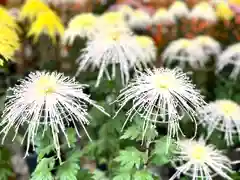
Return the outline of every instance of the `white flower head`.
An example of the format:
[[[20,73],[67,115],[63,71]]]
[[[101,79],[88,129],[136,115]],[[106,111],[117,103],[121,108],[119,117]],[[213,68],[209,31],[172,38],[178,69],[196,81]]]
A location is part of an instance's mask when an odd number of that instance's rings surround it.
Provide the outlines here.
[[[199,110],[199,116],[200,122],[203,126],[207,127],[209,137],[214,131],[214,130],[218,130],[225,133],[225,139],[228,145],[232,145],[233,143],[233,135],[238,135],[240,138],[240,106],[236,103],[230,100],[224,99],[222,100],[217,100],[214,102],[212,102],[205,106]]]
[[[227,174],[232,172],[231,167],[231,162],[226,155],[224,155],[222,151],[216,149],[214,145],[208,144],[201,138],[198,141],[194,140],[181,140],[177,142],[177,147],[173,154],[174,158],[173,158],[172,162],[175,167],[177,171],[169,180],[172,180],[178,177],[182,174],[189,176],[194,180],[200,179],[205,180],[211,180],[215,176],[221,176],[225,179],[232,180]],[[176,162],[180,164],[178,167],[176,164]]]
[[[0,133],[4,134],[2,141],[3,143],[6,136],[11,128],[15,129],[15,138],[20,127],[27,124],[27,128],[23,140],[26,140],[27,146],[26,154],[27,156],[30,144],[35,145],[36,136],[39,135],[39,128],[43,129],[43,134],[48,129],[51,131],[58,157],[60,159],[60,152],[59,133],[62,133],[65,137],[68,143],[68,138],[66,133],[66,129],[69,124],[72,123],[78,136],[80,136],[78,124],[80,124],[88,136],[88,134],[84,125],[89,124],[87,111],[88,109],[88,104],[93,105],[101,111],[104,112],[103,108],[95,104],[95,102],[88,97],[90,96],[83,92],[84,85],[79,84],[75,80],[60,73],[54,72],[51,73],[38,71],[34,73],[30,73],[30,75],[21,81],[21,85],[16,85],[12,90],[12,95],[7,96],[7,102],[4,109],[1,123],[2,129]]]
[[[179,127],[179,120],[186,114],[195,122],[196,111],[195,110],[205,104],[203,98],[195,87],[191,82],[187,76],[179,69],[173,69],[173,70],[161,68],[159,69],[155,69],[152,71],[148,69],[144,72],[139,72],[136,78],[123,89],[120,94],[116,101],[120,103],[121,106],[118,112],[129,102],[134,103],[127,113],[127,119],[125,123],[132,120],[134,116],[139,115],[143,118],[145,122],[143,127],[145,131],[150,123],[168,123],[168,129],[169,137],[177,136]]]
[[[135,65],[137,68],[137,69],[141,70],[145,69],[149,65],[153,66],[153,63],[156,59],[157,53],[157,49],[154,42],[152,38],[148,36],[136,36],[136,40],[142,50],[143,54],[139,54],[141,55],[136,61]]]
[[[221,47],[220,43],[211,37],[209,36],[201,35],[203,36],[197,36],[194,40],[193,38],[193,43],[196,43],[197,44],[202,48],[206,55],[210,56],[211,55],[218,56],[221,52]]]
[[[188,39],[182,38],[171,42],[164,51],[162,55],[162,59],[168,67],[169,66],[175,61],[179,63],[177,64],[184,69],[187,64],[189,65],[193,68],[195,68],[195,69],[204,67],[204,66],[208,59],[208,57],[204,52],[200,45],[192,42],[194,41]]]
[[[214,9],[208,2],[201,2],[197,4],[193,7],[193,8],[189,14],[189,18],[198,19],[204,20],[209,22],[214,23],[217,21],[217,17]]]
[[[107,29],[112,28],[119,28],[123,29],[124,28],[128,28],[128,26],[126,22],[125,21],[124,16],[122,12],[113,12],[109,11],[111,12],[106,12],[102,15],[100,17],[98,21],[97,26],[99,30],[100,31],[104,30],[102,29],[103,27]]]
[[[152,18],[152,22],[154,25],[163,24],[163,25],[174,24],[175,22],[175,18],[173,14],[170,12],[166,10],[168,9],[163,8],[159,8],[155,13]]]
[[[222,53],[218,58],[218,60],[216,66],[216,72],[219,73],[226,67],[230,66],[234,67],[232,69],[229,77],[232,79],[237,79],[239,77],[240,67],[240,43],[236,43],[236,44],[230,46],[224,51]]]
[[[128,21],[129,26],[132,28],[140,29],[144,29],[150,25],[151,25],[151,17],[148,13],[143,10],[139,9],[138,9],[134,11],[133,12]]]
[[[87,48],[83,49],[83,54],[76,60],[79,64],[79,68],[76,76],[82,71],[88,70],[88,69],[92,70],[99,69],[98,77],[97,79],[96,86],[98,86],[104,74],[110,80],[115,79],[116,73],[116,69],[119,65],[121,76],[122,84],[125,85],[129,80],[130,76],[129,72],[131,68],[133,68],[137,58],[141,57],[143,53],[139,45],[136,40],[136,39],[128,29],[111,28],[111,29],[103,31],[97,35],[94,39],[90,40],[87,44]],[[111,77],[109,73],[108,68],[109,64],[112,67]]]
[[[178,1],[174,1],[173,5],[172,3],[171,6],[169,8],[169,12],[175,16],[175,17],[179,18],[188,17],[189,13],[189,10],[185,2],[183,1],[182,1],[176,0]]]
[[[79,15],[73,17],[68,24],[68,26],[64,34],[63,41],[64,44],[68,43],[71,45],[76,37],[78,36],[85,39],[89,39],[93,37],[97,32],[96,24],[98,20],[98,18],[94,15],[91,13],[83,13]]]

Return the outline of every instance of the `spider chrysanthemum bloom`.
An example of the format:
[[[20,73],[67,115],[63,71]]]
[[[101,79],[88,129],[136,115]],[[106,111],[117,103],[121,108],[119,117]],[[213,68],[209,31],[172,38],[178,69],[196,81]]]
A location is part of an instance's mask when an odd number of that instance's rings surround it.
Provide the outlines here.
[[[230,74],[229,73],[229,78],[233,79],[237,79],[239,77],[240,69],[240,43],[236,43],[236,44],[230,46],[224,51],[222,53],[218,58],[216,66],[216,73],[218,74],[224,71],[227,72],[227,70]],[[230,70],[231,72],[228,71]]]
[[[55,44],[56,40],[56,36],[58,35],[61,37],[63,36],[64,32],[64,27],[61,21],[60,17],[59,17],[52,11],[48,11],[39,14],[36,19],[32,24],[29,30],[28,35],[29,36],[33,36],[34,38],[34,42],[36,42],[39,38],[39,36],[43,33],[48,35]]]
[[[217,100],[214,102],[212,102],[205,106],[201,109],[199,111],[199,116],[200,122],[203,126],[207,127],[209,137],[214,131],[214,130],[218,130],[225,133],[225,139],[228,145],[232,145],[233,143],[233,135],[238,135],[236,136],[240,137],[240,121],[239,123],[240,115],[240,106],[236,103],[233,101],[225,99],[221,100]]]
[[[141,57],[142,52],[140,47],[135,38],[129,30],[130,29],[124,29],[115,28],[107,30],[101,32],[87,43],[86,49],[83,49],[83,53],[77,60],[79,63],[79,68],[76,74],[77,75],[82,71],[99,69],[98,77],[97,79],[96,86],[98,86],[104,74],[105,74],[108,79],[115,79],[116,73],[116,69],[119,65],[121,76],[121,80],[123,85],[129,81],[130,76],[129,71],[134,65],[138,57]],[[112,67],[111,77],[109,73],[108,68],[109,64]]]
[[[212,180],[214,176],[220,176],[225,179],[232,180],[227,174],[232,172],[231,166],[231,162],[225,154],[221,151],[217,149],[214,145],[208,144],[201,138],[197,141],[193,140],[181,140],[177,142],[177,147],[173,153],[173,159],[172,161],[177,171],[169,180],[173,180],[180,177],[181,173],[191,177],[194,180],[200,179],[203,180]],[[176,161],[180,165],[178,166],[176,165]]]
[[[183,1],[174,1],[173,5],[172,3],[171,6],[169,8],[169,12],[175,16],[175,17],[179,18],[188,17],[189,11],[189,10],[185,2]]]
[[[74,41],[74,39],[78,36],[85,39],[89,39],[93,37],[95,35],[96,31],[96,25],[98,18],[99,17],[97,17],[91,13],[84,13],[73,17],[68,24],[66,31],[65,31],[63,39],[65,45],[67,43],[71,45]]]
[[[167,24],[174,24],[175,22],[175,18],[173,14],[172,14],[164,8],[159,8],[155,13],[152,18],[152,23],[156,25],[161,24],[165,25],[165,24],[169,25]]]
[[[22,8],[21,7],[20,15],[19,15],[21,20],[25,19],[29,19],[31,23],[40,13],[47,11],[50,11],[49,7],[39,0],[26,0],[26,1]]]
[[[37,134],[39,136],[39,129],[43,129],[43,133],[49,129],[53,137],[55,147],[59,158],[60,158],[60,152],[59,133],[63,134],[69,144],[66,129],[71,123],[73,125],[78,136],[80,136],[78,124],[80,124],[87,134],[88,134],[84,126],[89,123],[88,118],[88,104],[92,105],[101,111],[104,112],[103,108],[95,104],[95,102],[88,97],[90,96],[83,92],[84,85],[77,83],[73,78],[67,77],[60,73],[54,72],[50,73],[46,72],[37,72],[29,74],[29,76],[22,80],[20,85],[16,85],[12,90],[12,95],[8,95],[2,117],[3,118],[0,124],[2,127],[1,133],[4,134],[3,141],[11,128],[13,128],[17,134],[20,127],[27,124],[27,128],[23,140],[26,140],[27,144],[26,155],[28,154],[28,150],[31,144],[34,146]]]
[[[200,93],[191,82],[187,76],[179,69],[173,69],[173,70],[161,68],[159,69],[155,69],[152,71],[148,69],[144,72],[139,72],[136,78],[123,89],[120,94],[116,101],[116,102],[120,103],[120,107],[118,113],[128,102],[132,102],[132,106],[127,113],[127,118],[125,124],[133,119],[134,116],[139,115],[143,118],[145,122],[143,127],[145,131],[150,123],[168,123],[168,131],[169,137],[177,136],[179,128],[179,122],[186,113],[195,123],[196,110],[204,105],[205,103]]]
[[[214,23],[217,21],[217,16],[216,16],[214,8],[207,2],[201,2],[197,4],[193,7],[193,8],[189,14],[189,18],[195,19],[199,19],[204,20],[209,22]]]
[[[150,25],[151,25],[151,17],[148,13],[143,10],[139,9],[134,10],[128,21],[128,23],[131,28],[138,29],[144,29]]]
[[[188,65],[195,69],[204,67],[205,64],[208,59],[208,56],[204,53],[203,49],[198,45],[199,44],[193,43],[193,40],[185,39],[186,38],[182,38],[172,42],[167,46],[162,55],[162,59],[167,66],[171,66],[173,64],[177,63],[180,67],[184,68]]]
[[[218,3],[217,2],[215,9],[217,17],[222,20],[225,20],[229,21],[234,18],[235,14],[227,2],[222,1]]]
[[[193,43],[195,43],[199,45],[203,50],[207,56],[218,56],[221,52],[221,47],[220,43],[211,37],[210,36],[206,36],[202,35],[204,36],[197,36],[194,40],[193,38]]]
[[[157,50],[157,49],[154,42],[152,38],[148,36],[136,36],[136,40],[142,50],[142,52],[144,52],[142,56],[138,58],[135,64],[135,66],[138,68],[136,69],[142,70],[148,67],[148,65],[153,66],[153,62],[156,60]]]
[[[98,20],[98,24],[95,26],[98,26],[99,30],[103,30],[101,29],[102,27],[107,28],[127,28],[127,25],[125,21],[124,16],[121,12],[107,12],[105,13],[101,16],[100,16]]]
[[[18,36],[16,32],[16,31],[13,30],[5,26],[6,27],[2,26],[4,27],[1,27],[0,40],[0,53],[4,59],[0,58],[0,66],[2,66],[4,62],[4,60],[12,60],[12,58],[17,50],[20,48],[20,41]]]

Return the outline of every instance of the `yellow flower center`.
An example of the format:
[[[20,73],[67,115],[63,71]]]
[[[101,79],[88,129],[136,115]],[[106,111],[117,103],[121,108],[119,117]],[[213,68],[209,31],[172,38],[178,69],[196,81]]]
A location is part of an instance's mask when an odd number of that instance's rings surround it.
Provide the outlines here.
[[[206,156],[207,156],[207,152],[205,147],[200,145],[196,145],[193,149],[191,153],[191,159],[192,157],[195,161],[196,160],[200,161],[205,160]]]
[[[121,36],[122,33],[118,31],[114,31],[110,32],[108,36],[108,40],[112,41],[116,41],[120,40]]]
[[[175,87],[176,81],[175,77],[172,75],[167,74],[165,75],[155,75],[153,78],[153,83],[157,89],[159,89],[163,90],[163,89],[167,90],[171,88]]]
[[[206,9],[210,9],[211,8],[209,4],[207,2],[203,2],[201,3],[197,6],[200,10],[205,11]]]
[[[185,3],[184,3],[180,1],[175,1],[173,5],[172,4],[172,8],[180,8],[185,7]]]
[[[47,76],[44,76],[40,77],[38,81],[36,83],[36,87],[38,95],[42,96],[54,93],[56,90],[56,81],[52,78]]]
[[[148,45],[151,45],[152,42],[150,38],[145,36],[137,36],[136,39],[138,43],[142,48],[146,48],[150,46]]]
[[[109,24],[116,24],[120,22],[120,23],[123,22],[124,22],[123,16],[122,13],[118,12],[109,12],[102,16],[103,21]]]
[[[164,8],[160,8],[156,13],[157,18],[159,15],[161,17],[166,15],[167,14],[167,10]]]
[[[189,40],[183,40],[182,43],[183,48],[185,48],[189,47],[191,43],[190,42]]]
[[[220,105],[221,109],[225,115],[230,116],[234,113],[238,111],[238,109],[239,109],[237,104],[233,102],[229,101],[223,101],[225,102],[221,102]]]
[[[230,8],[228,4],[224,2],[221,2],[217,4],[216,7],[216,15],[221,19],[226,20],[230,20],[234,17],[234,13]]]

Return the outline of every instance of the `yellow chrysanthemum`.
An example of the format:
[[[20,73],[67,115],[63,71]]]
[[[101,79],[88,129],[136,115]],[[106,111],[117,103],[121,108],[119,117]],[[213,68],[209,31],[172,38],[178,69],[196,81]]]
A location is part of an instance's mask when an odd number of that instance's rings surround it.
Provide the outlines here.
[[[15,20],[8,12],[4,7],[0,6],[0,26],[6,26],[11,29],[16,30],[18,32],[20,32],[20,29]]]
[[[228,0],[229,4],[234,5],[240,6],[240,0]]]
[[[224,2],[219,2],[216,6],[216,14],[219,19],[226,20],[231,20],[234,16],[235,14],[234,13],[229,6],[228,3]]]
[[[1,28],[0,39],[0,55],[6,60],[8,60],[12,58],[16,50],[20,47],[19,38],[16,32],[11,29],[7,27],[2,26]],[[1,57],[0,60],[0,66],[2,66],[4,61]]]
[[[49,35],[53,42],[56,42],[56,36],[58,33],[61,37],[64,33],[64,27],[62,23],[60,18],[52,11],[47,11],[49,12],[44,12],[39,14],[36,19],[32,24],[28,33],[28,36],[32,36],[34,37],[34,41],[35,43],[38,39],[41,33],[45,33]]]
[[[27,0],[23,6],[20,12],[20,19],[22,19],[22,20],[27,18],[28,19],[31,21],[33,21],[39,14],[43,12],[50,11],[50,8],[42,2],[39,0]]]

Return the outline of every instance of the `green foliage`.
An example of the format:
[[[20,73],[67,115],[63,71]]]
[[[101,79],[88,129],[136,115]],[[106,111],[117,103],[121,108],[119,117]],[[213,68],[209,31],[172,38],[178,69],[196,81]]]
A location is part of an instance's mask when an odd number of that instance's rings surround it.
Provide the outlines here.
[[[92,174],[86,170],[82,170],[78,172],[77,177],[78,180],[96,180],[94,179]]]
[[[79,150],[76,150],[68,152],[66,157],[66,161],[64,162],[58,167],[57,172],[56,178],[60,180],[77,180],[77,176],[78,172],[80,169],[80,160],[81,152]]]
[[[13,175],[13,172],[12,171],[10,157],[11,157],[9,152],[6,148],[2,147],[0,147],[0,179],[3,180],[8,180],[9,177]]]
[[[125,149],[127,150],[122,150],[117,158],[115,158],[115,161],[119,162],[121,167],[125,169],[130,169],[134,168],[134,167],[138,169],[139,168],[147,162],[147,158],[146,153],[142,152],[141,152],[134,147],[129,147]]]
[[[154,179],[152,175],[152,174],[145,170],[141,170],[143,171],[135,171],[137,172],[133,175],[133,179],[136,180],[154,180]]]
[[[155,146],[152,152],[152,154],[151,163],[157,165],[163,165],[169,163],[172,157],[172,151],[174,150],[175,146],[175,145],[173,140],[171,140],[169,145],[168,137],[163,137],[155,141]]]
[[[120,173],[113,178],[113,180],[131,180],[131,174],[127,172],[123,172],[121,173]]]
[[[134,118],[134,122],[126,129],[124,133],[120,138],[123,139],[128,139],[133,140],[140,141],[144,139],[146,142],[150,142],[155,139],[155,138],[158,134],[155,128],[151,123],[146,130],[144,132],[143,126],[144,120],[137,116],[138,117]],[[144,134],[144,138],[143,135],[143,133]],[[144,133],[145,132],[145,135]]]
[[[54,179],[51,172],[54,168],[55,163],[55,159],[52,157],[48,158],[42,158],[39,162],[38,160],[38,164],[35,170],[32,175],[31,180],[52,180]]]

